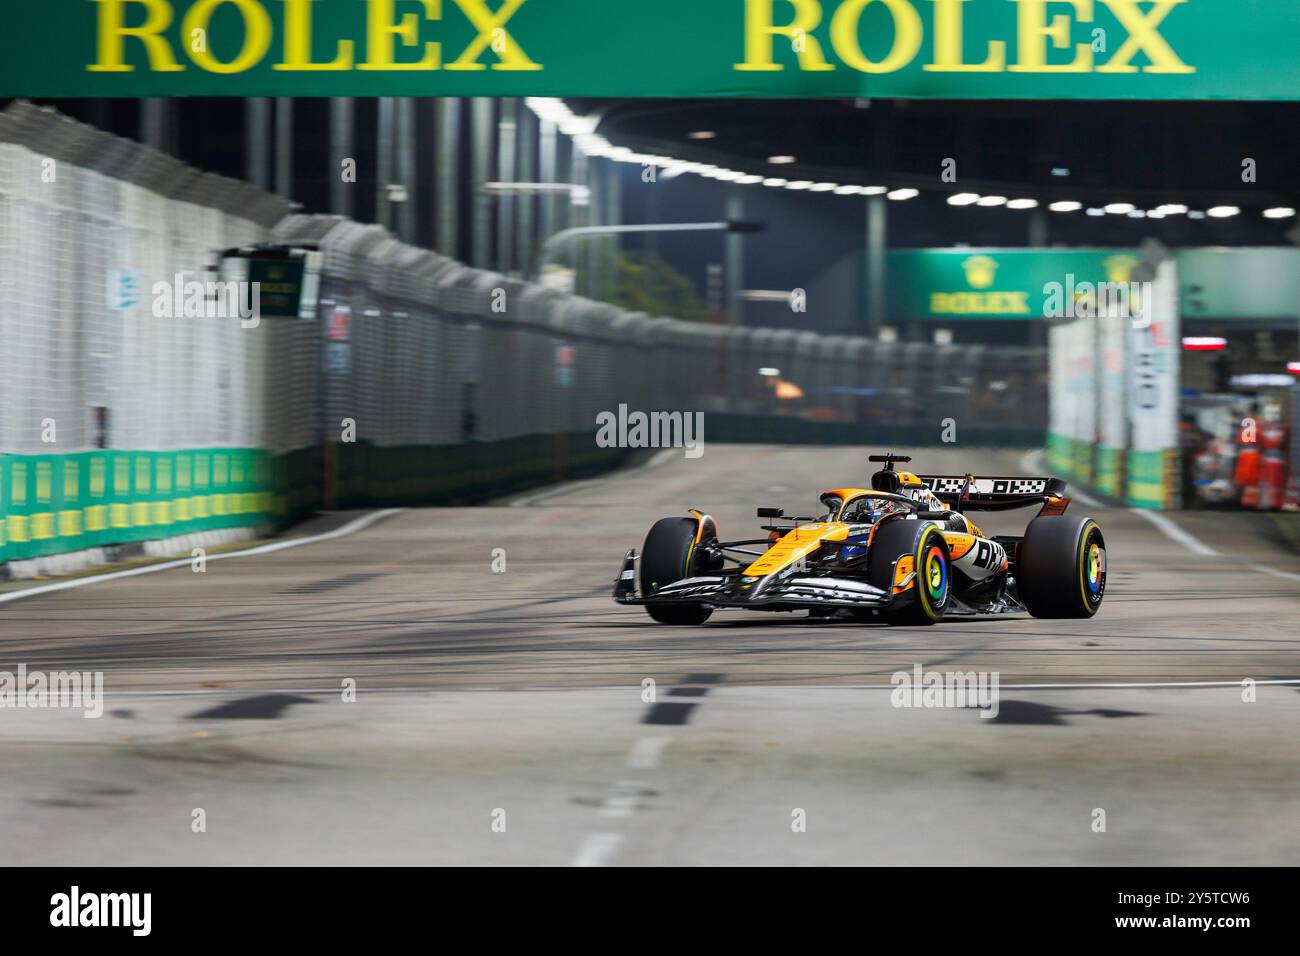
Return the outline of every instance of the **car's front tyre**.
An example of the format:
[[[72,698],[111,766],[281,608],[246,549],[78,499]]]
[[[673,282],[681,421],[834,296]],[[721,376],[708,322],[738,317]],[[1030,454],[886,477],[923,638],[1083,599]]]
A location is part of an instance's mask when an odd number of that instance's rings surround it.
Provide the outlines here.
[[[872,542],[868,573],[871,584],[893,594],[896,561],[911,560],[912,584],[895,599],[906,603],[881,611],[881,617],[887,624],[907,626],[929,626],[941,620],[951,601],[952,573],[949,549],[940,529],[932,523],[907,520],[894,520],[879,528]]]
[[[695,574],[698,559],[696,538],[699,531],[699,520],[685,517],[662,518],[652,526],[643,544],[640,563],[640,578],[643,591],[648,598],[664,586]],[[674,625],[694,625],[703,623],[712,615],[712,609],[698,604],[646,604],[645,608],[650,617],[660,623]]]

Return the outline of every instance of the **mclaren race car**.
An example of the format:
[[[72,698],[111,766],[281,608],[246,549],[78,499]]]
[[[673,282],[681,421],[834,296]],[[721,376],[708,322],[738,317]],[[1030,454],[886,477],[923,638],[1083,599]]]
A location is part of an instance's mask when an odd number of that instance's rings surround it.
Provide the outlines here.
[[[871,487],[828,490],[820,496],[823,515],[787,518],[781,509],[758,508],[767,537],[723,542],[714,518],[692,509],[689,517],[662,518],[651,527],[640,552],[628,551],[612,593],[618,604],[643,605],[652,619],[664,624],[701,624],[720,608],[777,611],[809,610],[816,616],[841,616],[906,625],[930,625],[946,616],[1026,612],[1042,618],[1089,618],[1099,610],[1106,586],[1106,554],[1103,534],[1095,519],[1067,517],[1066,483],[1060,478],[917,475],[894,467],[912,460],[908,456],[882,455],[868,458],[884,466],[872,476]],[[985,536],[967,513],[1033,507],[1040,508],[1021,536]]]

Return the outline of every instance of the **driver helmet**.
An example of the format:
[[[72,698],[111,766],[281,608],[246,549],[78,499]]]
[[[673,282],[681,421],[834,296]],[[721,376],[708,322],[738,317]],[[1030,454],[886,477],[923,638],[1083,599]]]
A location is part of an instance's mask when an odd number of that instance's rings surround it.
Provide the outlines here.
[[[866,495],[851,504],[848,516],[850,520],[866,523],[873,523],[886,515],[908,510],[906,506],[898,501]]]

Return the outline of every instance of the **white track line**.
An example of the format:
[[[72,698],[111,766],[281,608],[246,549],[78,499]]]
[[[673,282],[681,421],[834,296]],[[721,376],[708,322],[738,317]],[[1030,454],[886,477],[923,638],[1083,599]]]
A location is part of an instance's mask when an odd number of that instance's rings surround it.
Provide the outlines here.
[[[1040,684],[999,684],[1000,691],[1013,690],[1104,689],[1156,689],[1218,687],[1240,687],[1243,680],[1248,678],[1242,678],[1237,680],[1188,682],[1108,683]],[[1289,686],[1300,685],[1300,679],[1270,679],[1268,680],[1252,680],[1256,686],[1270,685]],[[897,685],[875,684],[877,685],[859,685],[859,689],[895,689]]]
[[[667,737],[648,737],[638,739],[633,745],[625,762],[630,769],[654,769],[658,766],[661,753],[671,739]]]
[[[1246,569],[1289,581],[1300,582],[1300,573],[1286,571],[1242,560],[1236,556],[1223,554],[1209,547],[1181,528],[1170,518],[1162,514],[1133,507],[1132,511],[1142,516],[1169,538],[1199,555],[1210,557],[1222,557],[1236,562]]]
[[[1285,580],[1300,583],[1300,574],[1245,561],[1233,555],[1226,555],[1210,547],[1180,527],[1169,517],[1162,513],[1140,508],[1129,508],[1132,512],[1142,517],[1168,538],[1192,552],[1201,556],[1225,558],[1236,562],[1246,569]],[[1021,467],[1028,472],[1037,472],[1041,470],[1042,451],[1030,451],[1021,460]],[[1072,489],[1070,495],[1089,507],[1105,506],[1103,503]]]
[[[322,542],[346,536],[363,530],[383,518],[403,512],[405,508],[391,508],[363,515],[336,529],[313,536],[287,539],[242,550],[208,555],[206,562],[255,556]],[[186,557],[140,567],[87,576],[0,594],[0,603],[4,603],[114,580],[148,574],[191,565],[193,558]]]
[[[1195,553],[1205,556],[1214,557],[1221,557],[1220,553],[1209,547],[1182,529],[1166,516],[1162,514],[1139,508],[1130,508],[1132,512],[1139,515],[1152,524],[1167,537]]]
[[[617,782],[611,787],[598,811],[601,816],[612,818],[623,818],[631,816],[641,804],[642,800],[641,794],[642,788],[638,782],[622,780]]]
[[[1286,571],[1255,564],[1245,564],[1247,568],[1254,571],[1291,581],[1300,582],[1300,574]]]
[[[677,454],[681,449],[668,448],[662,450],[640,465],[626,469],[619,469],[605,476],[560,484],[542,492],[517,498],[508,502],[509,507],[523,507],[530,506],[582,489],[600,485],[610,481],[655,468]]]
[[[228,696],[240,694],[305,694],[334,696],[342,693],[342,686],[323,688],[281,687],[259,687],[197,688],[166,690],[129,690],[106,692],[105,699],[154,698],[211,696]],[[999,684],[1002,690],[1063,689],[1147,689],[1239,686],[1241,678],[1233,680],[1190,682],[1122,683]],[[358,688],[358,692],[373,695],[412,694],[419,695],[448,694],[447,688],[410,686],[406,687],[372,687]],[[818,690],[866,690],[873,689],[894,690],[897,684],[840,685],[792,685],[779,685],[780,689]],[[457,687],[456,693],[514,693],[499,687]],[[1256,685],[1300,685],[1300,678],[1255,680]],[[594,688],[549,687],[536,689],[554,693],[590,690]],[[635,744],[628,756],[628,766],[637,769],[652,769],[631,763],[640,747]]]
[[[579,867],[595,867],[609,865],[625,839],[621,833],[604,831],[587,834],[570,866]],[[617,781],[610,789],[597,812],[607,818],[625,818],[631,816],[641,805],[641,785],[636,781]],[[670,741],[668,736],[638,738],[634,742],[625,761],[631,769],[650,770],[657,767],[661,753]]]
[[[571,865],[575,867],[595,867],[607,865],[613,858],[623,841],[623,835],[616,833],[602,832],[589,834],[584,840],[578,852]]]

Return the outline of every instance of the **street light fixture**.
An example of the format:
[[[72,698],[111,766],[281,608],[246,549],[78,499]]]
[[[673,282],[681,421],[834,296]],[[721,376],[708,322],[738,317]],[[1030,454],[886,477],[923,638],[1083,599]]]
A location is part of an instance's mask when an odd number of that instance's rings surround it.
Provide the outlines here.
[[[568,195],[573,206],[587,206],[590,200],[590,190],[588,186],[578,184],[535,182],[510,182],[491,181],[483,183],[483,192],[493,195],[522,194],[545,194],[552,193]]]
[[[587,226],[570,228],[556,233],[545,240],[539,253],[537,266],[533,276],[538,277],[548,265],[552,265],[562,247],[576,241],[606,236],[630,234],[688,232],[701,232],[710,231],[732,233],[755,233],[763,231],[766,223],[750,220],[725,220],[713,222]]]

